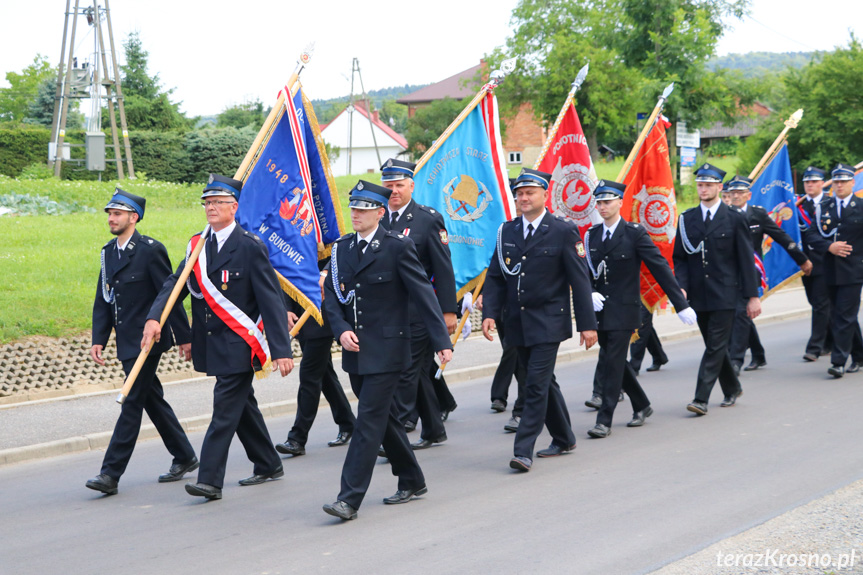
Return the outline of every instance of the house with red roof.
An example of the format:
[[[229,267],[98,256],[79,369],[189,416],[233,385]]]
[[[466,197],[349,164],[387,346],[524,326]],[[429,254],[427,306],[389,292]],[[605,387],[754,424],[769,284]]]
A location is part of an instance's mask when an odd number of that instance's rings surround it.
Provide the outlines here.
[[[366,102],[360,101],[347,106],[330,122],[321,128],[322,136],[327,143],[340,149],[338,156],[334,161],[330,157],[333,176],[341,176],[353,174],[358,175],[378,172],[381,165],[389,158],[399,157],[406,153],[408,143],[404,136],[397,133],[385,122],[380,119],[378,111],[374,111],[369,115]],[[377,142],[377,154],[375,147]]]

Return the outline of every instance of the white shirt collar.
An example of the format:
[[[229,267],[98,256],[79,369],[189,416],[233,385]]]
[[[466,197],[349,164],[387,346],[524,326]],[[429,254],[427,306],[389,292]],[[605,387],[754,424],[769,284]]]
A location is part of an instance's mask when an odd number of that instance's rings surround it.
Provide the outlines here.
[[[128,239],[122,244],[120,243],[119,238],[117,242],[117,247],[118,251],[123,251],[131,240],[132,236],[130,235]]]
[[[527,220],[526,216],[522,215],[523,225],[525,233],[527,233],[527,227],[529,224],[533,226],[534,231],[538,230],[539,224],[544,217],[546,213],[546,209],[544,207],[542,213],[535,219],[531,221]]]
[[[708,212],[710,212],[711,216],[711,220],[714,219],[721,203],[721,201],[717,201],[712,207],[708,208],[702,203],[700,203],[700,206],[702,214],[702,219],[705,219]]]
[[[824,197],[824,193],[822,191],[818,196],[814,197],[806,196],[815,204],[820,204]]]
[[[387,204],[388,216],[390,220],[392,219],[392,215],[393,213],[397,213],[400,219],[402,215],[408,206],[410,202],[408,202],[400,208],[397,210],[392,211]]]
[[[616,229],[620,223],[623,217],[618,217],[617,221],[610,227],[606,225],[605,221],[603,221],[603,231],[602,238],[605,239],[609,231],[613,237]]]
[[[746,213],[747,212],[748,204],[749,203],[745,204],[744,205],[744,206],[740,208],[739,209],[744,213]]]
[[[365,240],[367,242],[367,246],[371,242],[378,229],[377,225],[369,234],[365,236],[360,236],[359,232],[358,234],[357,232],[357,241]]]
[[[229,225],[218,231],[210,230],[215,235],[218,246],[217,246],[219,251],[222,248],[224,244],[233,231],[236,226],[236,221],[232,221]]]

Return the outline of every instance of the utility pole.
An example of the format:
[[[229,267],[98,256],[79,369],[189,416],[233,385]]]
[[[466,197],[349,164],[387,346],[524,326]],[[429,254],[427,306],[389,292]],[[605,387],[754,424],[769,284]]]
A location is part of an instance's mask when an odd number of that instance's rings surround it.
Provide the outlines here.
[[[81,0],[74,0],[74,6],[70,12],[71,0],[67,0],[60,64],[58,68],[57,85],[48,162],[56,177],[60,176],[63,159],[81,164],[81,160],[72,160],[64,157],[64,144],[70,100],[90,98],[92,103],[85,143],[87,169],[102,172],[106,161],[104,151],[104,135],[101,130],[101,98],[107,100],[114,152],[113,161],[116,165],[118,179],[124,179],[123,158],[120,145],[114,104],[117,103],[125,147],[125,155],[129,178],[134,178],[134,172],[116,55],[113,38],[108,0],[104,0],[105,6],[101,8],[97,0],[93,0],[92,6],[82,7]],[[78,18],[85,17],[94,34],[94,49],[91,60],[78,65],[78,58],[75,54]],[[103,30],[103,19],[108,30],[110,49],[105,44]],[[67,33],[71,20],[71,27],[67,50]],[[112,66],[109,67],[107,55],[110,50]],[[63,64],[66,60],[64,75]]]
[[[348,165],[348,174],[352,174],[352,135],[354,104],[354,79],[356,75],[359,79],[361,90],[361,101],[364,101],[371,133],[375,148],[378,164],[381,165],[381,160],[372,118],[371,102],[365,91],[361,75],[358,58],[354,57],[352,64],[351,89],[350,100],[348,111],[349,128]]]

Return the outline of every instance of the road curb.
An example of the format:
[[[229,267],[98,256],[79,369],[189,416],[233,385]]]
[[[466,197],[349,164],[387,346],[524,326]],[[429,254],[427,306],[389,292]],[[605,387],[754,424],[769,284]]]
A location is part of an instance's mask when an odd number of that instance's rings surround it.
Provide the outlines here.
[[[32,445],[0,450],[0,466],[34,460],[106,448],[109,444],[113,431],[107,431],[78,436]],[[448,383],[453,384],[488,377],[494,374],[498,364],[492,363],[458,369],[446,370],[445,375]],[[296,413],[296,399],[264,404],[259,407],[266,420]],[[763,316],[756,319],[756,324],[796,319],[810,315],[810,308],[802,308]],[[578,361],[596,356],[598,347],[588,350],[578,348],[565,350],[558,353],[557,362],[564,363]],[[211,413],[179,420],[183,428],[188,433],[198,431],[207,427],[211,419]],[[700,334],[697,328],[690,327],[660,336],[660,341],[667,342],[688,338]],[[159,435],[152,423],[142,426],[138,440],[158,439]],[[356,400],[349,388],[344,389],[350,401]],[[100,394],[113,392],[94,392]],[[326,405],[322,398],[321,405]]]

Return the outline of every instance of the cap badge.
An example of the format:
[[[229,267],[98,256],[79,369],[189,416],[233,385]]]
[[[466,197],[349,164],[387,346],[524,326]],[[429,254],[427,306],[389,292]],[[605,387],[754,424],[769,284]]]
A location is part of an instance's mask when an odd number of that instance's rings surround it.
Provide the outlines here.
[[[357,185],[356,189],[361,190],[363,189],[363,183],[361,182],[360,181]]]
[[[392,159],[389,159],[387,162],[387,167],[391,167],[393,166],[393,162]]]

